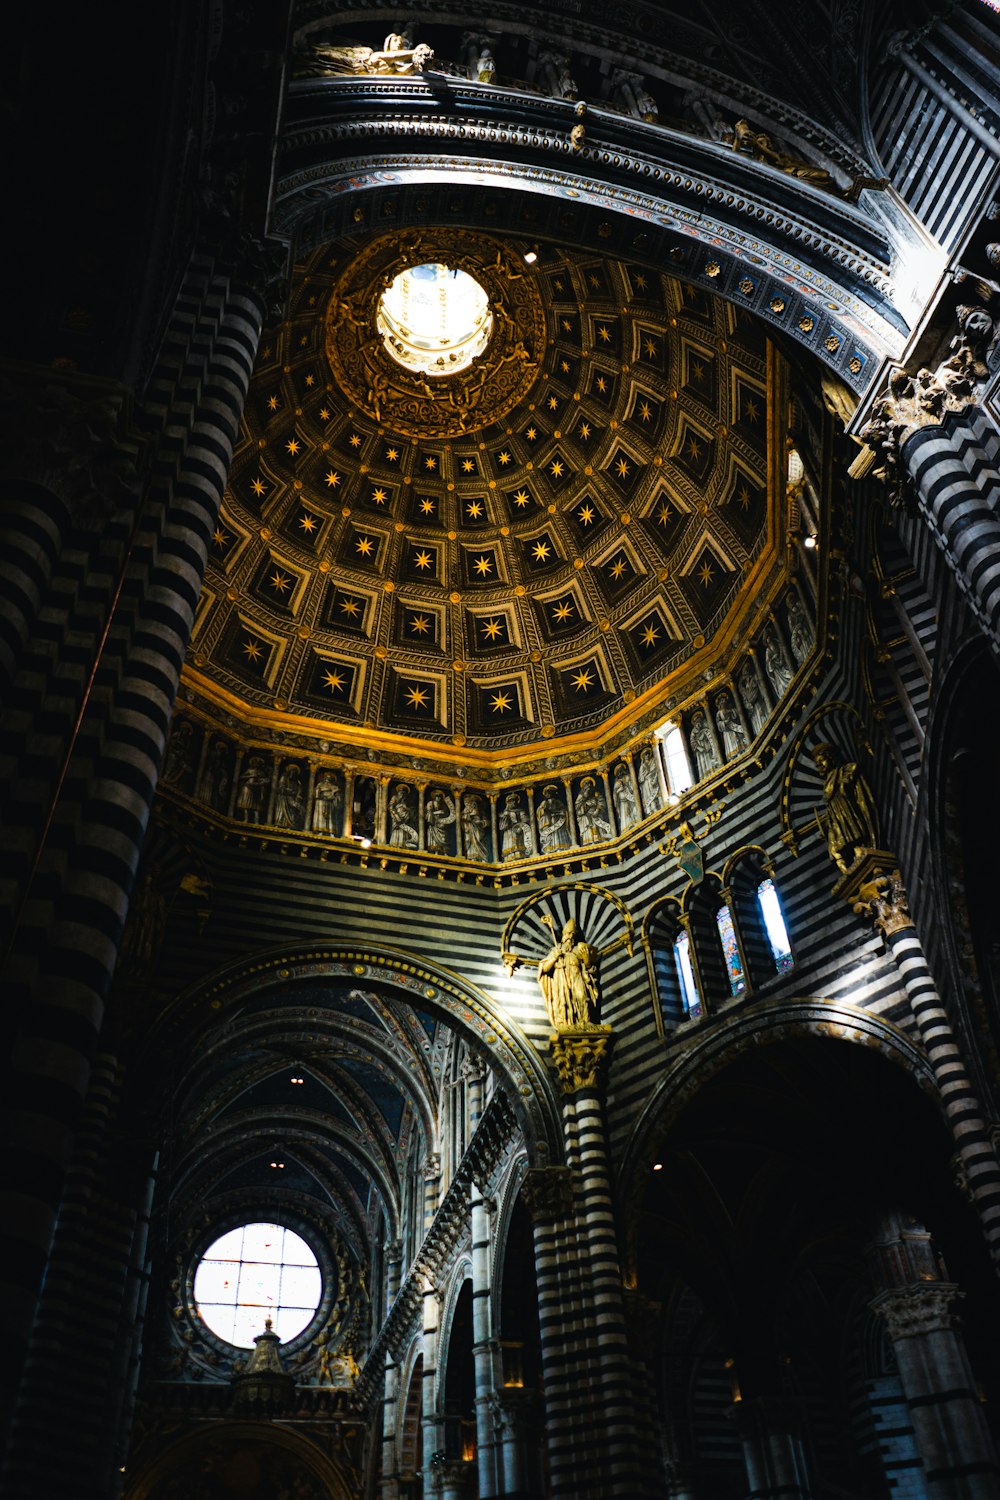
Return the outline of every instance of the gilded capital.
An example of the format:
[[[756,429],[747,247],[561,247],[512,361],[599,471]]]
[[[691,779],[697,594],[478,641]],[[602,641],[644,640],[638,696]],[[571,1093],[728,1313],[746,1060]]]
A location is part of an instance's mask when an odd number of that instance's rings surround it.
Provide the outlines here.
[[[563,1028],[551,1034],[550,1041],[550,1056],[559,1078],[561,1089],[564,1094],[572,1094],[585,1089],[595,1089],[599,1087],[604,1066],[612,1045],[612,1028],[608,1026],[593,1026],[586,1028]]]
[[[955,1284],[929,1281],[883,1291],[873,1299],[870,1305],[883,1319],[890,1337],[894,1340],[919,1336],[935,1332],[955,1330],[961,1326],[957,1303],[965,1296]]]
[[[895,855],[885,850],[868,850],[834,888],[834,892],[848,902],[856,914],[871,921],[886,938],[914,926]]]

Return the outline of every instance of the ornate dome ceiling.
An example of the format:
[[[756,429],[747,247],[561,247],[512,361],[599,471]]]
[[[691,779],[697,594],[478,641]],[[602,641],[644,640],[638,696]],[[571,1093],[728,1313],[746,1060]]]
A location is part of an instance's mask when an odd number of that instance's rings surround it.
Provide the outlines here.
[[[326,246],[297,270],[286,323],[264,335],[202,599],[189,685],[245,719],[373,748],[381,743],[480,765],[526,758],[552,739],[582,750],[660,718],[685,690],[720,669],[772,603],[786,571],[783,364],[753,319],[707,292],[643,266],[577,252],[530,246],[469,231],[410,231]],[[429,263],[467,271],[489,294],[494,329],[483,353],[460,374],[428,375],[399,365],[376,324],[380,295],[402,268]]]

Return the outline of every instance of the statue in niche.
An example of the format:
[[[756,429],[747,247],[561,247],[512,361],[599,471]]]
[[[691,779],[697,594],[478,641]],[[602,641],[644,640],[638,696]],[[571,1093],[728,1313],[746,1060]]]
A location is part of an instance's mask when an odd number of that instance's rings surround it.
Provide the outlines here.
[[[738,680],[741,699],[755,735],[763,731],[768,715],[768,708],[752,661],[746,660],[740,670]]]
[[[483,798],[476,794],[468,794],[463,798],[462,819],[463,843],[465,857],[471,860],[488,862],[491,856],[489,835],[490,821],[489,814]]]
[[[266,810],[266,802],[269,779],[264,760],[260,755],[253,755],[249,759],[241,774],[236,801],[236,815],[239,820],[248,823],[259,824],[263,822]]]
[[[716,753],[704,710],[698,709],[691,714],[688,735],[690,747],[694,756],[698,780],[710,775],[718,766]]]
[[[162,771],[162,781],[183,790],[190,790],[195,768],[195,743],[194,728],[190,720],[179,718],[175,722],[169,741]]]
[[[569,827],[569,816],[566,804],[557,786],[551,784],[546,786],[536,812],[541,852],[545,854],[555,853],[572,848],[572,839]]]
[[[225,740],[217,739],[211,745],[199,782],[199,796],[208,806],[223,812],[227,806],[230,784],[229,759],[229,750]]]
[[[401,782],[395,788],[390,798],[388,806],[390,825],[389,844],[394,847],[416,849],[418,845],[417,818],[413,803],[412,788]]]
[[[316,833],[338,836],[341,830],[341,816],[343,804],[343,791],[337,780],[329,770],[323,770],[316,779],[313,792],[312,831]]]
[[[789,632],[792,651],[797,664],[802,664],[808,656],[813,644],[813,635],[800,596],[794,587],[789,593],[787,600],[787,609]]]
[[[647,817],[662,806],[662,796],[661,785],[655,758],[656,753],[652,745],[645,745],[640,753],[638,773],[640,792],[644,812]]]
[[[794,676],[794,671],[784,646],[773,625],[765,632],[764,645],[765,668],[778,699],[782,698],[791,686]]]
[[[302,781],[301,768],[297,762],[290,762],[281,771],[277,782],[274,821],[276,826],[298,829],[303,825],[305,809],[305,791]]]
[[[823,742],[815,745],[811,752],[813,761],[823,780],[824,811],[817,820],[826,839],[830,856],[842,872],[850,870],[864,851],[878,847],[878,815],[871,790],[855,762],[845,762],[836,746]]]
[[[433,49],[424,43],[414,46],[404,34],[390,33],[385,39],[381,52],[366,46],[335,46],[327,44],[314,44],[304,58],[299,60],[298,76],[327,76],[341,74],[375,74],[403,76],[424,71],[434,57]]]
[[[539,69],[538,76],[547,92],[553,97],[574,100],[578,98],[577,86],[570,72],[568,59],[565,54],[555,51],[545,51],[540,54],[538,59]]]
[[[622,69],[616,69],[612,74],[610,82],[611,100],[630,115],[647,123],[656,123],[658,119],[658,108],[656,102],[645,88],[643,75]]]
[[[615,765],[612,775],[612,794],[620,832],[624,833],[627,829],[640,820],[640,814],[629,766],[626,761],[620,761]]]
[[[756,161],[768,164],[789,175],[823,189],[837,191],[838,185],[832,175],[823,169],[776,148],[767,133],[757,131],[747,119],[738,119],[731,130],[722,136],[722,142],[738,153],[749,156]]]
[[[532,853],[530,831],[527,810],[522,806],[520,794],[512,792],[506,795],[504,805],[499,817],[499,825],[501,836],[501,856],[504,861],[530,857]]]
[[[612,832],[606,799],[602,790],[598,788],[595,778],[587,776],[582,779],[575,803],[575,808],[579,840],[581,845],[598,842],[610,837]]]
[[[745,729],[740,719],[733,700],[728,692],[721,692],[716,699],[716,722],[726,758],[729,759],[746,749],[748,743]]]
[[[426,803],[424,812],[425,828],[425,847],[429,852],[442,853],[449,853],[447,828],[456,822],[457,814],[455,803],[439,788],[435,788]]]
[[[596,970],[598,956],[587,943],[579,939],[575,920],[571,918],[564,924],[560,937],[539,964],[539,983],[551,1024],[557,1030],[589,1027],[593,1022],[598,1002]],[[556,937],[552,917],[546,914],[541,918]]]

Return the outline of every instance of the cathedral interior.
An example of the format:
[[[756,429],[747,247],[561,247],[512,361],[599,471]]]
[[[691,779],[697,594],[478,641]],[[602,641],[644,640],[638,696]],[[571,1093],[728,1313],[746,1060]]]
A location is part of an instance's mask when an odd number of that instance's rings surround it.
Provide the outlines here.
[[[1000,67],[1000,16],[988,0],[660,0],[414,1],[180,0],[174,5],[68,17],[55,45],[42,11],[15,19],[7,110],[9,203],[24,203],[1,365],[0,784],[5,1137],[0,1162],[2,1495],[10,1500],[989,1500],[1000,1495],[1000,877]]]

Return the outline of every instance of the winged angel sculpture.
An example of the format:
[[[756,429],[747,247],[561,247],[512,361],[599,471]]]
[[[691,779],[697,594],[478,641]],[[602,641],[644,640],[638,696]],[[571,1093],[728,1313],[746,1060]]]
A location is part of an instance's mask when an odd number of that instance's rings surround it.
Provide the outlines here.
[[[301,64],[301,73],[314,76],[353,75],[375,75],[403,76],[424,71],[434,57],[433,49],[423,42],[412,47],[407,38],[401,34],[391,33],[386,37],[381,51],[365,46],[337,46],[316,43]]]

